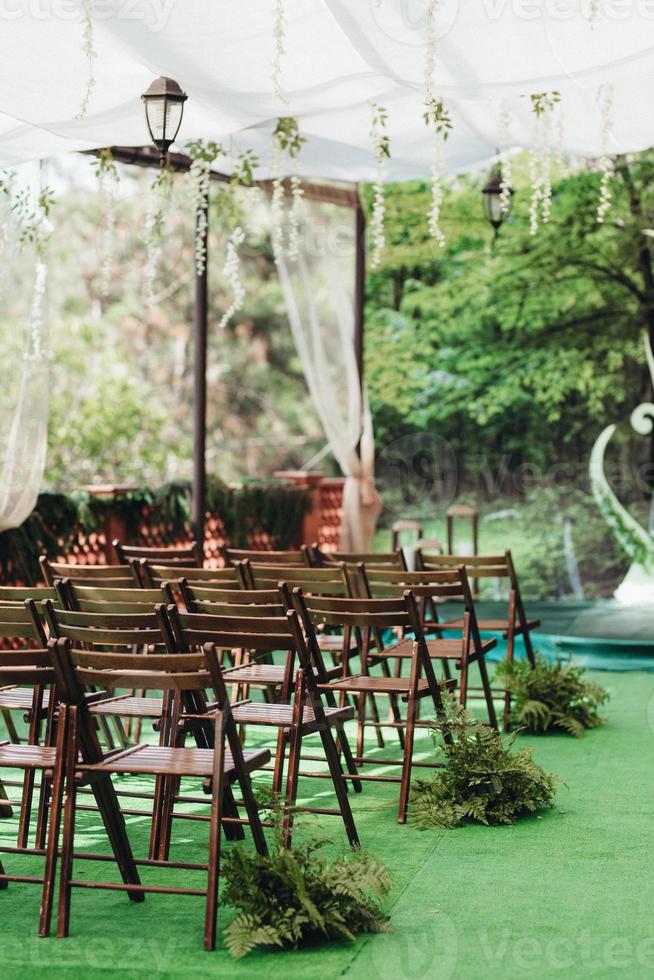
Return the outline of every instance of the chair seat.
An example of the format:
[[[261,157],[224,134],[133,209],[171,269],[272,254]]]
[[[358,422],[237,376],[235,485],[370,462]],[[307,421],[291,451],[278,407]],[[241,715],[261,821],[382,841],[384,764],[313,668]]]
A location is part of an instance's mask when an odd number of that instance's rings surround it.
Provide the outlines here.
[[[258,663],[224,669],[223,676],[226,683],[242,683],[254,686],[278,686],[284,683],[286,666]],[[341,668],[333,668],[326,671],[328,677],[335,677],[339,675]],[[297,675],[297,667],[293,672],[293,683]]]
[[[186,748],[172,748],[140,744],[109,756],[100,763],[79,766],[85,772],[97,772],[121,774],[142,774],[208,777],[213,774],[214,756],[214,749]],[[271,758],[270,752],[264,749],[243,752],[246,771],[250,772],[261,767],[269,762]],[[230,751],[225,751],[224,774],[229,777],[237,774]]]
[[[32,745],[19,745],[3,741],[0,745],[0,768],[20,768],[27,769],[31,768],[42,769],[51,768],[55,765],[56,753],[55,747],[48,747]]]
[[[163,710],[163,699],[125,695],[94,702],[88,706],[92,715],[146,718],[159,718]]]
[[[448,639],[446,640],[426,640],[427,646],[430,657],[436,659],[461,660],[463,655],[462,639]],[[414,641],[410,638],[405,638],[388,647],[379,654],[375,654],[375,657],[387,658],[410,659],[413,654],[413,647]],[[496,646],[496,639],[481,640],[481,647],[484,654],[489,650]],[[474,661],[475,655],[471,650],[470,661]]]
[[[405,695],[409,691],[411,682],[409,678],[397,677],[375,676],[364,674],[350,676],[327,684],[320,684],[319,688],[350,692],[355,692]],[[456,679],[438,680],[438,687],[443,688],[452,688],[456,686]],[[425,679],[420,679],[417,690],[422,694],[429,692],[429,682]]]
[[[480,631],[504,632],[505,636],[508,631],[509,625],[508,620],[479,619],[478,624]],[[464,624],[463,617],[446,621],[440,624],[441,628],[452,629],[462,629]],[[540,626],[540,619],[527,620],[527,629],[530,631]],[[520,625],[516,623],[515,633],[520,635],[523,631]]]
[[[293,720],[293,706],[282,704],[263,704],[251,702],[233,705],[232,713],[234,720],[240,724],[253,724],[271,726],[281,728],[290,728]],[[354,717],[354,710],[351,706],[341,708],[324,708],[325,718],[331,723],[350,720]],[[303,730],[310,730],[315,724],[315,716],[313,708],[306,704],[303,717]]]
[[[33,689],[22,687],[0,688],[0,709],[31,711],[33,704]],[[47,708],[49,701],[49,690],[43,690],[43,707]]]

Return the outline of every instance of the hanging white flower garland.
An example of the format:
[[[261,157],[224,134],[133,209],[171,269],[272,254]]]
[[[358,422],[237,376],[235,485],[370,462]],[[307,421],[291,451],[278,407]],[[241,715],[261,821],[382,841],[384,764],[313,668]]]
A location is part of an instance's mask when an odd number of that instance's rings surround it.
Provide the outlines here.
[[[512,145],[512,137],[511,133],[512,115],[510,105],[507,99],[503,99],[500,105],[499,116],[499,143],[501,152],[500,157],[501,176],[499,201],[501,213],[506,215],[511,208],[512,192],[512,163],[510,153]]]
[[[530,154],[530,179],[532,191],[530,207],[530,235],[537,234],[540,220],[545,224],[549,222],[551,209],[553,152],[552,145],[552,125],[554,108],[560,103],[560,93],[556,91],[533,94],[530,96],[534,118],[534,145]]]
[[[385,245],[385,233],[384,229],[385,213],[385,189],[384,185],[385,163],[390,156],[390,138],[386,132],[387,120],[387,111],[381,106],[375,103],[371,103],[372,117],[370,134],[373,144],[376,165],[373,186],[373,207],[371,221],[371,234],[372,244],[370,258],[370,269],[377,269],[380,264],[382,255]]]
[[[594,25],[594,23],[599,15],[600,9],[600,0],[589,0],[587,18],[592,28]]]
[[[145,223],[146,262],[144,276],[144,283],[145,301],[147,306],[153,306],[155,302],[155,283],[158,272],[161,254],[164,218],[170,202],[174,173],[169,167],[164,167],[153,180],[148,196]]]
[[[430,233],[440,248],[445,245],[445,236],[440,225],[441,208],[443,197],[443,187],[446,170],[444,160],[444,145],[452,126],[448,111],[445,107],[442,99],[432,98],[426,102],[423,117],[426,125],[432,125],[434,129],[434,139],[432,153],[431,176],[432,198],[428,221]]]
[[[296,260],[299,253],[300,227],[304,193],[298,171],[298,162],[300,151],[306,139],[300,135],[298,123],[294,117],[282,117],[277,120],[276,128],[273,134],[271,147],[270,166],[273,187],[271,201],[271,240],[275,262],[285,255],[285,204],[286,192],[284,183],[286,164],[290,163],[294,171],[290,180],[292,203],[288,217],[289,221],[289,230],[287,254],[290,259]]]
[[[195,219],[195,259],[196,275],[201,276],[206,268],[206,251],[207,209],[209,198],[211,167],[217,157],[224,153],[222,146],[212,141],[197,140],[191,143],[187,148],[192,160],[188,175],[188,183],[190,190],[190,197]]]
[[[230,305],[223,315],[219,323],[219,328],[224,329],[231,318],[243,305],[245,297],[245,290],[240,275],[240,259],[238,250],[245,240],[245,235],[241,227],[237,226],[232,232],[228,240],[226,251],[226,259],[223,268],[223,273],[230,285],[233,298]]]
[[[97,52],[95,48],[94,18],[95,8],[95,0],[82,0],[83,12],[82,43],[83,52],[87,62],[87,78],[85,90],[76,119],[83,119],[87,114],[92,93],[95,85],[94,62],[97,56]]]
[[[51,189],[43,189],[40,194],[33,215],[33,240],[36,251],[35,273],[30,320],[30,344],[25,358],[32,360],[41,361],[44,355],[43,345],[44,327],[44,303],[47,283],[48,269],[46,258],[46,248],[53,231],[53,226],[49,218],[50,209],[53,201]]]
[[[109,294],[114,261],[114,249],[115,229],[119,179],[117,167],[110,149],[102,149],[96,161],[96,170],[99,187],[99,193],[104,215],[104,225],[101,235],[101,243],[102,259],[100,285],[100,294],[106,298]]]
[[[283,90],[282,83],[282,61],[285,54],[285,44],[286,18],[283,0],[274,0],[273,17],[273,32],[274,48],[271,73],[274,95],[284,104],[288,104],[288,99]]]
[[[600,86],[598,94],[600,102],[601,120],[601,150],[600,165],[602,173],[596,219],[598,223],[603,223],[610,208],[612,198],[611,189],[611,181],[615,172],[615,166],[613,158],[608,151],[613,119],[613,108],[614,90],[611,84]]]

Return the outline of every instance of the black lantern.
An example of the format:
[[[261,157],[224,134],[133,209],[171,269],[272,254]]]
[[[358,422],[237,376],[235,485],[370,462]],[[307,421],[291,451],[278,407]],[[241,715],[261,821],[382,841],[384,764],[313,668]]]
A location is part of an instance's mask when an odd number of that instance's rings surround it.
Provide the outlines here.
[[[145,105],[146,120],[150,136],[153,142],[159,150],[163,166],[169,148],[176,138],[181,125],[184,104],[187,97],[176,81],[165,76],[161,76],[153,82],[141,97]]]
[[[496,236],[505,218],[509,215],[511,209],[513,190],[510,186],[506,187],[503,196],[503,181],[501,164],[498,163],[491,171],[487,182],[482,191],[486,217],[495,230]]]

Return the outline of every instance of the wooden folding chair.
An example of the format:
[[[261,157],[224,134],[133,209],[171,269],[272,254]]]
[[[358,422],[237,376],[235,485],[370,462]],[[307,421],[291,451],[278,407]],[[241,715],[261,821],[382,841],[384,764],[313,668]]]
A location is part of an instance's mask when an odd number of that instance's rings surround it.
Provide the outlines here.
[[[196,719],[210,735],[207,748],[138,744],[118,753],[104,753],[98,740],[84,691],[89,684],[109,689],[140,687],[201,697],[211,680],[204,657],[195,656],[119,654],[73,648],[66,638],[50,644],[61,701],[67,706],[70,719],[65,762],[66,787],[57,930],[58,937],[66,937],[69,931],[72,888],[124,890],[132,901],[142,901],[147,893],[205,896],[205,950],[215,949],[217,919],[221,822],[230,819],[224,812],[226,786],[238,782],[247,818],[231,817],[239,826],[248,823],[259,854],[268,853],[249,774],[271,760],[268,750],[242,751],[225,694],[222,708],[198,715]],[[151,775],[159,779],[196,777],[204,780],[211,798],[207,865],[167,860],[164,867],[207,872],[206,888],[197,888],[142,884],[137,867],[162,865],[157,859],[135,860],[111,776]],[[107,860],[103,855],[78,853],[74,850],[76,805],[79,780],[88,783],[96,799],[122,882],[74,879],[74,860]]]
[[[50,561],[46,556],[40,556],[39,561],[46,586],[53,587],[56,580],[66,578],[81,585],[101,587],[117,587],[126,588],[135,587],[140,584],[129,566],[121,565],[81,565]]]
[[[238,549],[221,546],[220,551],[226,567],[232,567],[242,561],[249,561],[252,565],[265,564],[283,565],[301,567],[307,567],[312,564],[309,550],[306,545],[302,545],[300,549],[280,551],[266,550]]]
[[[314,656],[319,656],[315,635],[315,627],[321,624],[341,627],[345,630],[360,629],[363,637],[362,672],[353,676],[347,673],[347,660],[344,665],[344,677],[319,684],[319,688],[356,695],[358,700],[357,764],[401,765],[401,777],[358,774],[360,779],[375,781],[400,782],[398,822],[406,822],[413,765],[432,765],[428,763],[414,763],[413,756],[418,701],[430,697],[436,713],[436,723],[442,725],[445,740],[450,740],[441,691],[455,686],[455,679],[437,681],[422,632],[419,612],[415,598],[409,590],[399,599],[347,599],[306,596],[298,589],[294,594],[302,625]],[[390,725],[404,728],[404,750],[402,760],[371,758],[364,757],[365,708],[366,698],[370,693],[399,698],[407,704],[406,720],[397,718]],[[409,677],[375,676],[368,671],[376,661],[369,654],[371,632],[394,628],[411,630],[414,636]]]
[[[193,540],[187,546],[154,547],[135,545],[128,545],[121,543],[119,539],[114,539],[111,544],[115,550],[119,564],[125,565],[145,559],[150,562],[160,565],[166,565],[170,567],[202,567],[204,558],[201,544]]]
[[[7,890],[10,882],[40,884],[42,888],[38,932],[43,937],[49,935],[53,903],[58,853],[58,840],[64,790],[63,767],[68,735],[68,713],[64,708],[59,714],[55,744],[38,745],[32,738],[25,745],[0,740],[0,769],[20,770],[24,772],[23,787],[34,786],[36,772],[40,771],[43,779],[46,770],[50,772],[52,789],[47,844],[38,843],[33,847],[28,847],[28,833],[21,831],[25,813],[25,793],[20,804],[21,810],[17,847],[0,846],[0,853],[25,854],[44,858],[43,874],[39,876],[20,874],[7,871],[0,860],[0,891]],[[0,685],[4,691],[10,684],[12,690],[42,691],[53,688],[55,676],[47,649],[5,651],[0,658]]]
[[[427,569],[442,570],[458,565],[463,565],[470,580],[485,578],[507,579],[509,584],[508,607],[506,619],[478,619],[478,627],[481,632],[500,632],[507,643],[507,659],[514,659],[516,638],[522,635],[527,659],[533,668],[535,661],[531,632],[540,625],[540,619],[528,618],[521,595],[517,574],[510,550],[507,549],[503,556],[489,556],[459,557],[451,555],[435,555],[421,552],[417,557],[420,567]],[[503,691],[504,702],[503,717],[504,729],[508,731],[511,706],[511,696],[509,691]],[[463,628],[463,618],[457,617],[442,624],[444,628],[455,630]]]
[[[276,565],[251,565],[248,561],[239,564],[245,586],[255,588],[268,589],[284,581],[290,591],[299,587],[305,595],[340,597],[355,597],[351,590],[351,584],[344,562],[332,563],[327,567],[303,568],[292,568]],[[336,664],[342,664],[343,660],[345,636],[341,631],[317,630],[317,641],[321,652],[332,656]],[[361,651],[361,641],[357,631],[352,631],[347,638],[350,643],[348,654],[350,659]],[[378,708],[374,697],[371,693],[369,700],[373,718],[379,722]],[[378,747],[383,748],[385,744],[381,727],[376,727],[375,731]],[[382,663],[382,670],[389,675],[388,663]],[[396,729],[402,747],[403,735],[401,729]]]
[[[180,568],[176,566],[158,564],[147,559],[140,559],[138,563],[139,577],[144,587],[151,588],[161,587],[162,583],[167,582],[172,583],[181,573],[190,585],[207,586],[212,586],[223,589],[237,589],[241,587],[241,583],[237,570],[233,568],[224,568],[218,569],[186,567]]]
[[[39,746],[50,707],[50,689],[41,685],[31,687],[23,685],[0,686],[0,711],[11,743],[16,745]],[[29,600],[18,601],[18,596],[24,593],[52,595],[52,589],[12,589],[13,600],[0,606],[0,638],[11,641],[24,650],[27,645],[43,650],[48,642],[44,622],[33,604],[28,608]],[[17,844],[21,847],[27,846],[35,783],[35,767],[27,767],[23,778]],[[26,737],[21,738],[12,717],[16,713],[27,719],[28,727]],[[45,830],[43,808],[39,808],[37,840],[43,843]],[[12,807],[0,801],[0,815],[8,817],[12,815]],[[7,663],[11,651],[2,651],[0,655],[0,664]],[[2,593],[9,594],[6,587]]]
[[[214,690],[218,705],[222,703],[225,681],[230,679],[230,671],[223,672],[218,659],[219,651],[236,642],[258,652],[286,651],[288,671],[283,700],[275,704],[256,703],[249,700],[233,704],[232,717],[237,724],[272,728],[278,732],[273,781],[273,791],[281,792],[284,763],[285,742],[289,742],[289,761],[286,785],[283,839],[290,845],[293,817],[296,807],[302,739],[311,734],[319,734],[339,806],[338,810],[302,806],[302,811],[341,816],[351,845],[358,845],[359,841],[348,800],[347,790],[332,730],[336,727],[343,750],[345,739],[343,724],[354,716],[350,707],[324,706],[318,688],[318,679],[295,611],[282,613],[278,610],[253,606],[221,606],[213,602],[213,613],[181,613],[176,606],[167,607],[176,649],[180,653],[201,647],[213,651],[210,661]],[[351,774],[356,775],[356,768],[351,762]],[[297,670],[294,661],[296,656],[298,661]]]
[[[411,590],[419,608],[421,629],[429,656],[440,661],[446,678],[451,677],[450,664],[458,673],[458,694],[461,705],[466,707],[469,689],[469,669],[475,663],[480,673],[482,695],[486,704],[490,724],[497,729],[497,721],[485,659],[486,653],[496,645],[495,639],[481,640],[470,588],[464,566],[437,572],[420,571],[398,572],[393,570],[367,569],[363,564],[356,568],[362,593],[369,598],[399,597],[407,589]],[[440,635],[447,627],[439,622],[437,604],[446,600],[462,602],[464,610],[460,628],[461,638],[443,639]],[[397,658],[397,674],[401,674],[402,661],[411,659],[413,643],[411,638],[405,637],[384,647],[382,658]],[[426,638],[429,631],[438,633],[437,639]]]
[[[368,568],[394,568],[398,570],[407,570],[403,549],[399,548],[390,552],[374,552],[366,553],[333,551],[335,552],[322,552],[317,544],[313,544],[311,551],[313,564],[319,567],[341,562],[347,565],[364,563]]]

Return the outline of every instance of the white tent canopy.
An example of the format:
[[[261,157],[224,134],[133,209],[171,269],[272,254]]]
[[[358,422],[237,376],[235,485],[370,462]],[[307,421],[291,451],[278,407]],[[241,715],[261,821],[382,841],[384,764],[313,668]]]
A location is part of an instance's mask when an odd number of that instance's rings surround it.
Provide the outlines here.
[[[278,116],[294,115],[307,139],[299,166],[305,176],[350,180],[371,180],[375,165],[370,136],[371,100],[387,108],[391,153],[385,177],[390,180],[426,175],[430,167],[432,138],[422,119],[428,0],[282,0],[286,29],[280,79],[288,104],[274,95],[272,81],[274,0],[92,0],[95,57],[92,61],[95,80],[86,117],[77,119],[88,79],[88,59],[83,47],[83,0],[3,0],[0,10],[0,167],[67,151],[148,143],[140,95],[160,73],[174,77],[189,95],[180,137],[212,139],[226,143],[235,151],[250,148],[259,154],[265,177],[272,129]],[[436,14],[434,93],[444,99],[454,126],[445,154],[449,171],[467,169],[493,155],[498,145],[498,117],[501,100],[507,99],[512,112],[512,144],[529,147],[533,138],[532,92],[560,91],[564,149],[574,154],[598,156],[602,150],[598,86],[614,85],[614,111],[609,150],[613,153],[643,149],[654,143],[654,0],[440,0]],[[593,1],[598,9],[591,23],[588,12]]]

